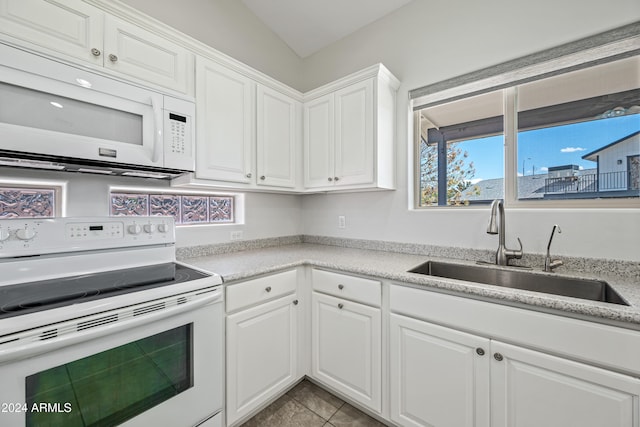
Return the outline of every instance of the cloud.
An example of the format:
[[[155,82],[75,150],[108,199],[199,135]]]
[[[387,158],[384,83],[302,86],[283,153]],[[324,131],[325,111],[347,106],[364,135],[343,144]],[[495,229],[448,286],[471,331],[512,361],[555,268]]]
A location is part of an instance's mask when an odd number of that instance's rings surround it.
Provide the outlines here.
[[[542,171],[546,171],[544,172],[548,171],[548,167],[541,167],[540,170]]]
[[[578,147],[566,147],[559,150],[563,153],[570,153],[582,151],[586,151],[586,148]]]

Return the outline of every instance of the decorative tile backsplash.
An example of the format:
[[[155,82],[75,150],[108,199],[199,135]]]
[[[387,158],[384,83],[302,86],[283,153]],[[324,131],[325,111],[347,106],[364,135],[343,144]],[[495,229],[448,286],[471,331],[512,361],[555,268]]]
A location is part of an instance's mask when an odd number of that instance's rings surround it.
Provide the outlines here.
[[[55,216],[56,193],[54,189],[42,188],[28,188],[0,187],[0,218],[17,218],[21,217],[30,218],[49,218]]]
[[[112,216],[143,216],[148,215],[155,216],[164,215],[173,217],[176,223],[184,225],[193,224],[224,223],[235,223],[234,212],[234,198],[229,196],[193,195],[165,194],[125,193],[112,192],[110,207]]]

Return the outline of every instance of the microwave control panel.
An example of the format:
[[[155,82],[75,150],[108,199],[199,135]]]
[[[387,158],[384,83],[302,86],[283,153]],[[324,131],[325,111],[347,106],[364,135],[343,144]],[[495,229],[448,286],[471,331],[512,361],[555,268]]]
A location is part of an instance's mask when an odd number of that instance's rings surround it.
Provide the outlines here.
[[[170,148],[172,153],[186,154],[185,145],[186,141],[185,134],[187,130],[187,117],[185,116],[172,113],[169,113],[169,142]]]
[[[194,122],[195,112],[195,105],[191,102],[165,97],[164,124],[164,166],[168,168],[186,170],[191,171],[195,170],[194,147],[195,142],[194,138],[195,132]]]

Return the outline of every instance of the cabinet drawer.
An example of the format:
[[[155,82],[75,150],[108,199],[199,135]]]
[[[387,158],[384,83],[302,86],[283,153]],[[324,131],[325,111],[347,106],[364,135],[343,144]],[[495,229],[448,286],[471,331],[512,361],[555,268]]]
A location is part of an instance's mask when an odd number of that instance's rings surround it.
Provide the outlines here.
[[[296,269],[251,280],[241,283],[229,285],[226,289],[226,309],[228,313],[237,310],[278,297],[295,292],[297,284],[297,274]]]
[[[347,299],[374,306],[381,306],[381,283],[378,281],[315,269],[312,272],[312,281],[314,290]]]

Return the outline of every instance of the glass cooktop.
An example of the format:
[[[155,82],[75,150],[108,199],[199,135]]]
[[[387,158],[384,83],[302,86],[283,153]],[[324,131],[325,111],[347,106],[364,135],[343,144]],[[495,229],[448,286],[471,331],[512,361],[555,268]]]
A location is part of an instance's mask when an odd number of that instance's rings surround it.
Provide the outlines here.
[[[176,284],[208,277],[210,275],[173,262],[155,265],[102,272],[5,286],[0,286],[0,319],[94,300]]]

